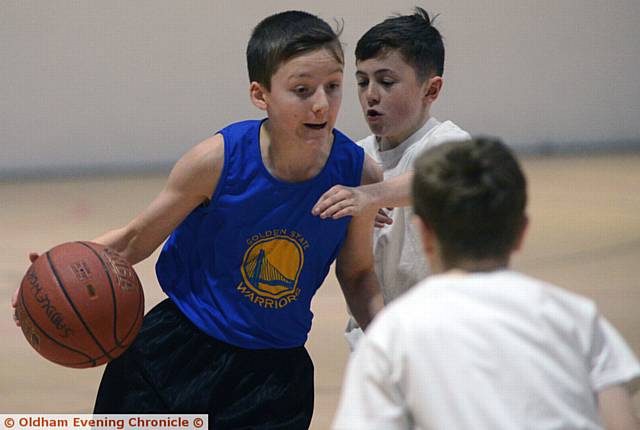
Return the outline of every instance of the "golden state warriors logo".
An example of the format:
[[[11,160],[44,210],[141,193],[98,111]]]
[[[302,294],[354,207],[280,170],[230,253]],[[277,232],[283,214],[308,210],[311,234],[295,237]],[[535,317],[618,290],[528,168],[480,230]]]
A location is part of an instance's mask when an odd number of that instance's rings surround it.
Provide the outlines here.
[[[282,229],[275,229],[252,237],[246,242],[250,245],[244,255],[241,270],[243,280],[236,289],[252,302],[262,307],[279,309],[284,307],[296,299],[300,292],[298,285],[298,279],[304,263],[304,251],[309,245],[303,237],[295,232]]]

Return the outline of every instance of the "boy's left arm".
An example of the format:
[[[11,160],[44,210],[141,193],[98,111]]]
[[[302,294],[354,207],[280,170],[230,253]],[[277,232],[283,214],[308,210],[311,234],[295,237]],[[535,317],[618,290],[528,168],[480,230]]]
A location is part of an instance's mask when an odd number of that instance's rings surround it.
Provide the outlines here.
[[[591,366],[590,373],[590,379],[592,387],[597,396],[598,406],[605,430],[640,430],[640,424],[634,411],[631,397],[633,393],[637,392],[640,381],[640,366],[633,352],[616,328],[602,315],[595,313],[593,322],[588,323],[590,330],[589,334],[591,341],[587,358]]]
[[[375,209],[368,209],[353,218],[350,222],[346,238],[343,244],[336,261],[336,274],[349,309],[360,326],[365,329],[375,315],[383,306],[383,300],[377,277],[374,270],[373,247],[372,241],[373,233],[373,221],[376,213]],[[381,173],[379,167],[367,156],[364,165],[362,183],[366,184],[381,180]]]
[[[638,430],[640,427],[640,422],[634,412],[631,397],[627,389],[624,385],[613,385],[598,392],[598,406],[603,423],[606,430]]]

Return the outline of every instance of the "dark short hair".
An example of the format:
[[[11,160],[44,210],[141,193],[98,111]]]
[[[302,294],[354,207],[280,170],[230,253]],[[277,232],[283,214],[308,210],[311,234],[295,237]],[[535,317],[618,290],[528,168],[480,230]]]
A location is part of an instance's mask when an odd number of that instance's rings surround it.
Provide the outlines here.
[[[424,9],[416,6],[414,14],[394,16],[387,19],[368,30],[360,39],[357,44],[355,53],[357,61],[362,61],[384,55],[394,50],[398,50],[404,59],[414,70],[418,79],[422,82],[432,75],[442,76],[444,71],[444,62],[445,50],[440,32],[433,26],[428,14]]]
[[[516,244],[526,219],[525,208],[527,199],[525,175],[512,152],[500,140],[488,138],[476,138],[466,141],[445,143],[427,150],[416,159],[412,191],[414,211],[424,222],[432,228],[440,244],[444,262],[451,266],[464,259],[503,259],[508,257]]]
[[[263,85],[269,90],[272,77],[282,63],[296,56],[320,49],[327,49],[340,64],[344,64],[344,56],[339,37],[341,29],[335,31],[322,19],[309,13],[300,11],[286,11],[269,16],[262,20],[254,29],[248,44],[246,53],[250,81],[256,81]]]

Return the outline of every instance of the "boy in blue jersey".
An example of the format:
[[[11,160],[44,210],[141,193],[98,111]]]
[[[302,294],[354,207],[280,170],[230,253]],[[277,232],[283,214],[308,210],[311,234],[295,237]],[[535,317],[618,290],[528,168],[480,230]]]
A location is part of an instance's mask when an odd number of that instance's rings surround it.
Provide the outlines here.
[[[267,17],[254,29],[247,50],[251,102],[268,115],[265,120],[234,123],[191,149],[175,165],[164,189],[153,202],[127,225],[94,239],[122,253],[133,265],[149,256],[169,235],[156,266],[158,280],[169,298],[148,313],[134,345],[106,367],[95,405],[94,413],[208,413],[210,428],[304,429],[309,427],[313,410],[313,366],[304,346],[311,323],[310,301],[335,259],[337,276],[349,307],[361,326],[366,327],[383,304],[373,265],[371,240],[375,209],[351,219],[323,220],[310,214],[314,203],[327,190],[338,183],[355,186],[381,179],[379,170],[357,145],[333,128],[342,99],[343,55],[338,36],[325,21],[305,12],[289,11]]]

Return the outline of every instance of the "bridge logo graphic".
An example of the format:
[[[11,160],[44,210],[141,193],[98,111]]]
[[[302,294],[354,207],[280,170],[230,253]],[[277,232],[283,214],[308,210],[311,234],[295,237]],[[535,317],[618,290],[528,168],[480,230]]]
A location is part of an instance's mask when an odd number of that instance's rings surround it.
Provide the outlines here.
[[[280,308],[294,300],[299,293],[297,283],[304,261],[304,254],[301,245],[292,237],[281,235],[276,235],[258,241],[252,244],[246,252],[243,259],[241,270],[244,283],[251,291],[239,287],[238,289],[253,302],[266,307]]]

